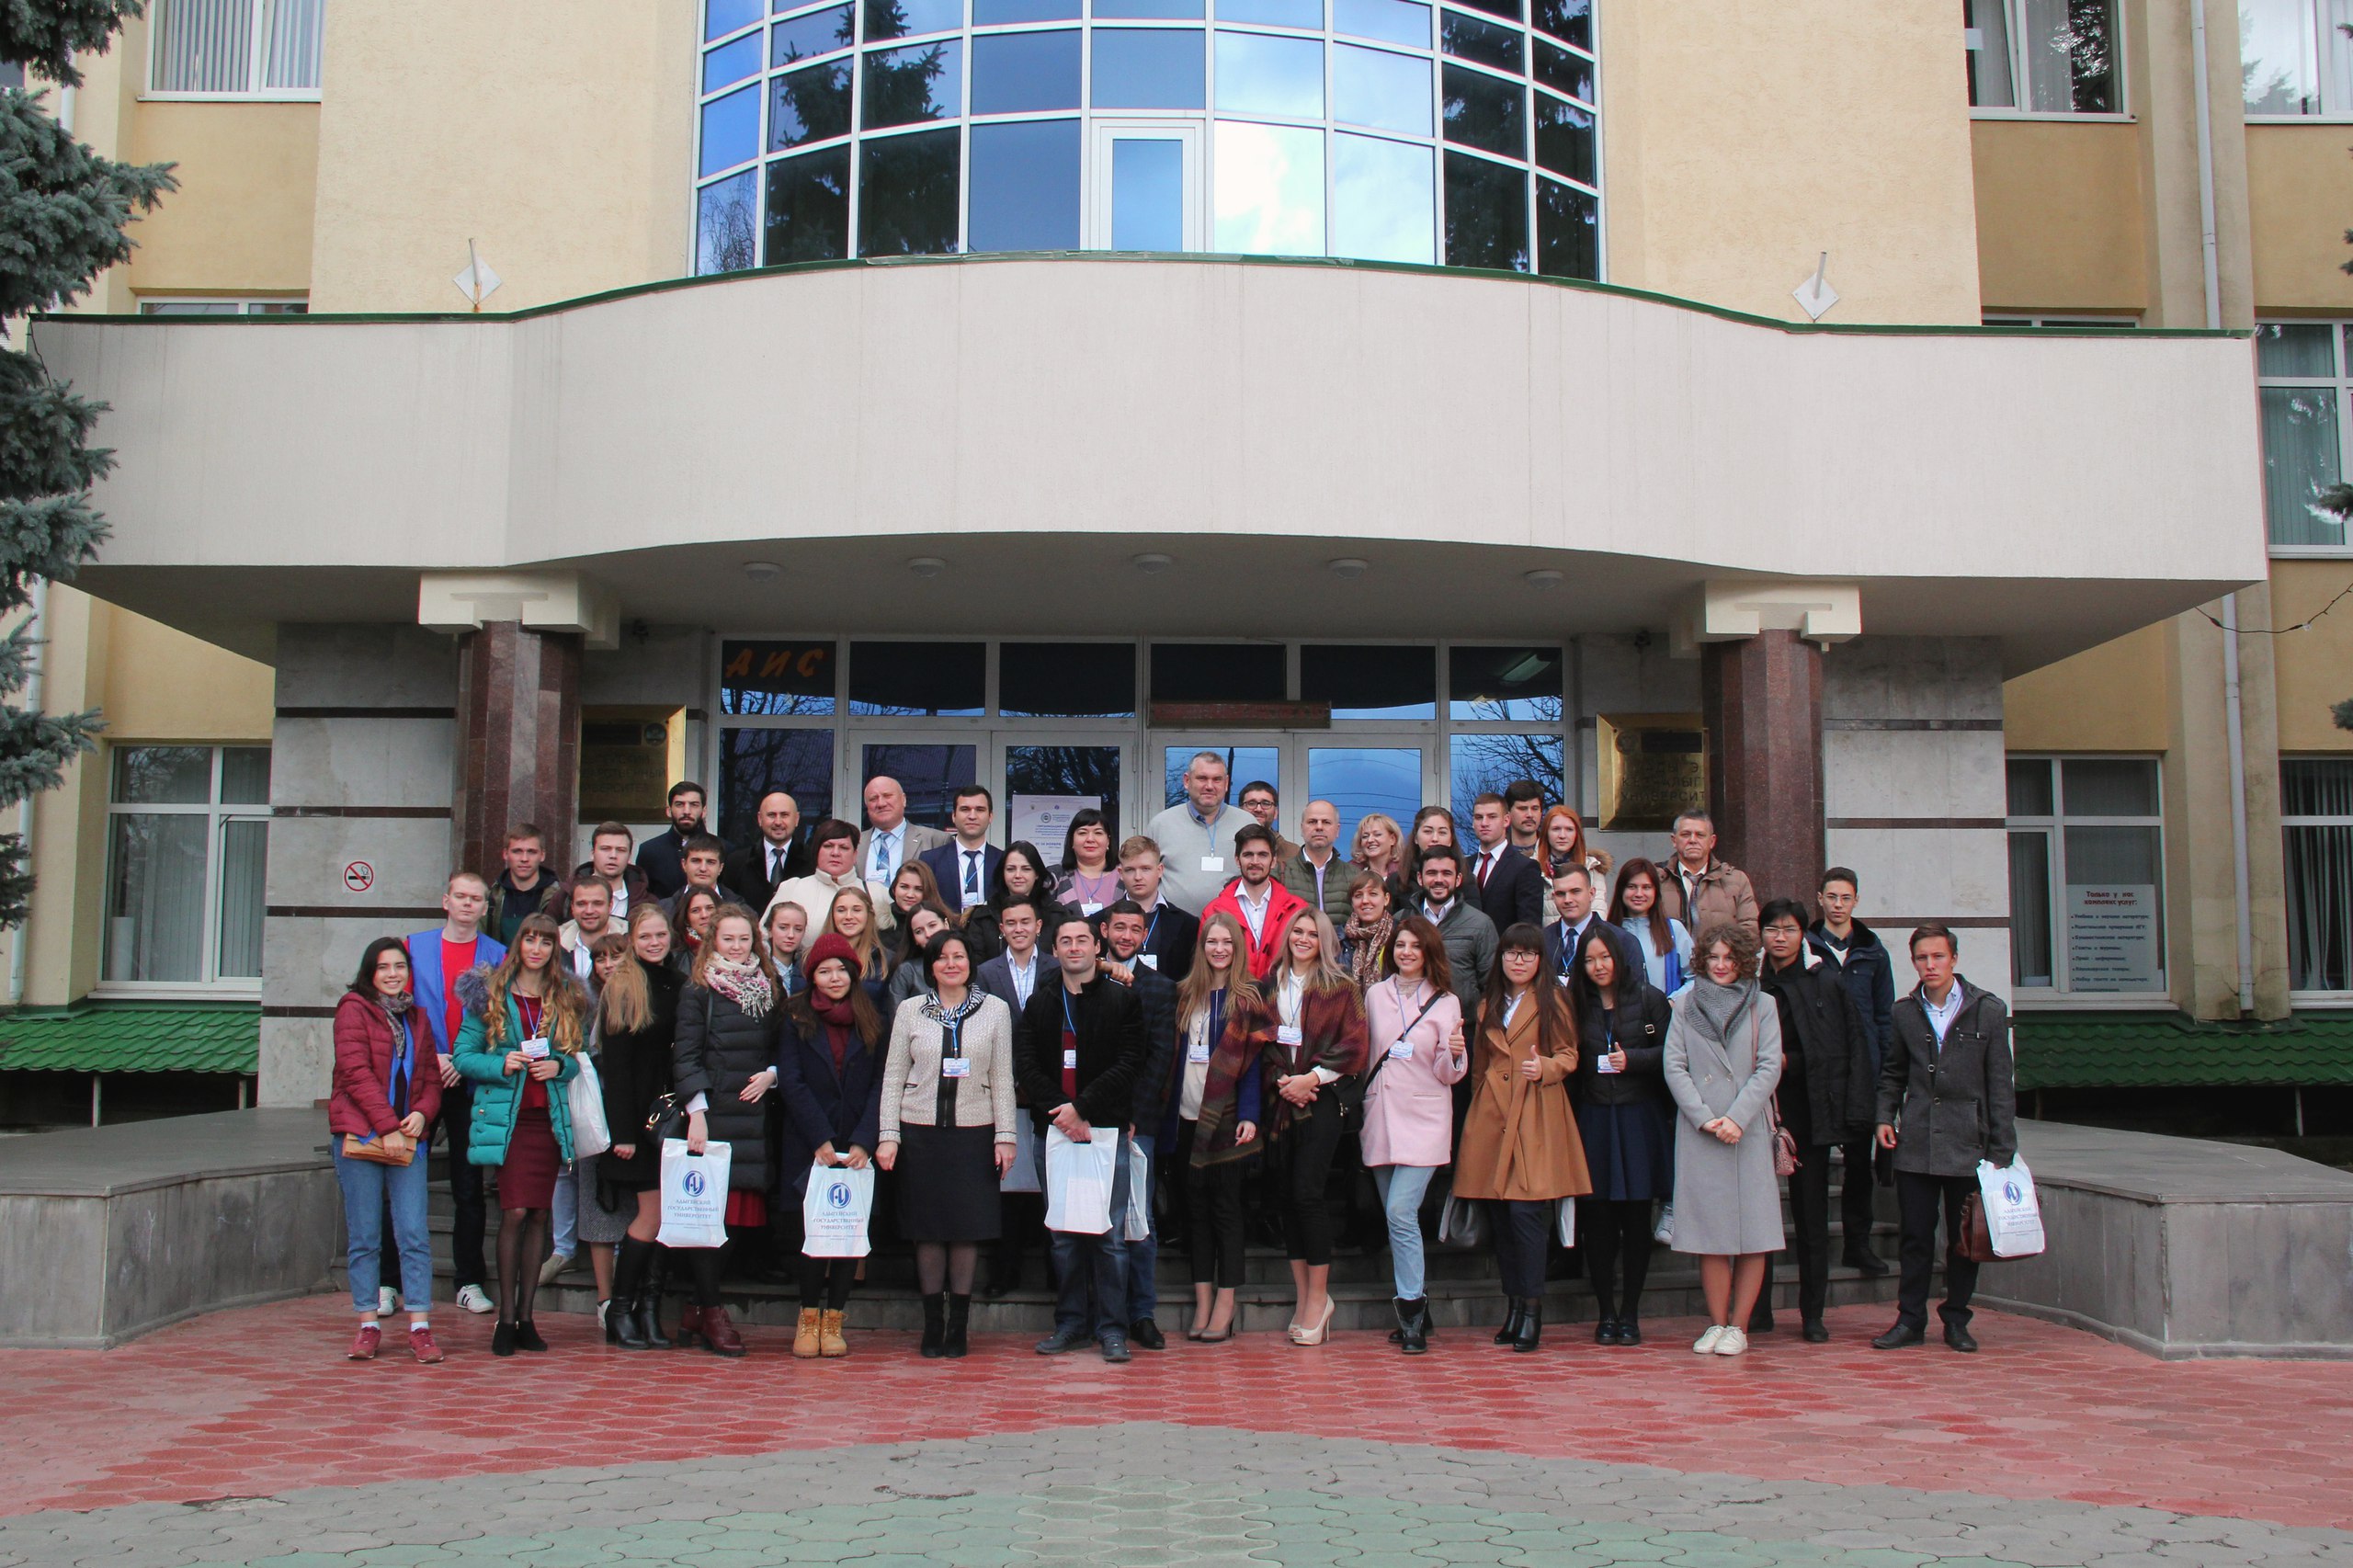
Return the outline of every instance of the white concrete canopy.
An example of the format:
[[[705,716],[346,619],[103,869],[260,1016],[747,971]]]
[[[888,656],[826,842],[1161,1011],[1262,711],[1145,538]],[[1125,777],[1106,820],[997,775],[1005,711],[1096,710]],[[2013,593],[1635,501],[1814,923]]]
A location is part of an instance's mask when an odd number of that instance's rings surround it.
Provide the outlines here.
[[[423,573],[568,569],[612,591],[623,619],[807,630],[1023,631],[1051,607],[1059,631],[1308,635],[1665,629],[1706,582],[1823,577],[1853,586],[1873,633],[1999,637],[2013,674],[2259,579],[2266,568],[2251,347],[2232,335],[1793,328],[1608,288],[1403,268],[1199,258],[968,258],[821,267],[659,286],[506,317],[44,319],[34,332],[54,370],[113,406],[99,433],[121,460],[98,494],[116,533],[85,582],[94,592],[205,636],[255,647],[277,621],[412,620]],[[1324,568],[1338,555],[1370,563],[1352,580]],[[1143,551],[1174,557],[1158,575],[1130,564]],[[920,555],[949,563],[926,580],[905,567]],[[767,582],[745,574],[753,560],[787,568]]]

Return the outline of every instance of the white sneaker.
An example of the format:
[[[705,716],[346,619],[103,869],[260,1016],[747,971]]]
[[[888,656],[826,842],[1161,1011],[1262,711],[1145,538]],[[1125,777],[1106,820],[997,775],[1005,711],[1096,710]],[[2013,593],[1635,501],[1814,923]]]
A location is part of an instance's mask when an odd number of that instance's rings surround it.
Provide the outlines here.
[[[1720,1342],[1729,1330],[1723,1325],[1711,1325],[1700,1335],[1692,1346],[1694,1352],[1699,1354],[1710,1354],[1715,1352]]]
[[[1727,1326],[1721,1331],[1721,1335],[1712,1347],[1714,1354],[1726,1357],[1741,1355],[1748,1348],[1748,1337],[1744,1330],[1735,1326]]]
[[[491,1313],[494,1309],[494,1304],[484,1290],[478,1285],[470,1284],[460,1289],[455,1296],[456,1304],[468,1312],[478,1315]]]
[[[381,1286],[379,1290],[378,1302],[380,1317],[391,1315],[398,1310],[401,1297],[396,1290],[388,1286]]]

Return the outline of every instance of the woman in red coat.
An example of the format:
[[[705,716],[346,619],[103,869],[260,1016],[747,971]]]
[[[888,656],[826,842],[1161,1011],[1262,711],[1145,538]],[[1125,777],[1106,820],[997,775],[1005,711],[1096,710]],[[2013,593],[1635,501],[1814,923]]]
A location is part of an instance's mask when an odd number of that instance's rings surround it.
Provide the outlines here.
[[[400,1265],[401,1293],[410,1316],[409,1347],[417,1361],[430,1365],[443,1358],[429,1331],[432,1265],[427,1221],[426,1128],[439,1108],[441,1079],[433,1033],[413,1011],[408,950],[399,938],[381,937],[369,944],[334,1018],[335,1061],[328,1110],[332,1157],[344,1199],[348,1239],[347,1277],[359,1324],[348,1358],[374,1359],[382,1337],[378,1320],[385,1215],[389,1210]],[[347,1137],[384,1153],[386,1161],[347,1153]]]

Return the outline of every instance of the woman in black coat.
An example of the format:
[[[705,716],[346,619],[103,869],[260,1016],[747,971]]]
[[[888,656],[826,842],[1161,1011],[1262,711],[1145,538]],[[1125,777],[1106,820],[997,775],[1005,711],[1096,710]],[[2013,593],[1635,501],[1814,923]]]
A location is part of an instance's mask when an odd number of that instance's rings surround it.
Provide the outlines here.
[[[867,1169],[879,1139],[881,1099],[888,1030],[861,979],[859,960],[848,941],[831,932],[817,940],[809,956],[810,990],[790,1002],[775,1062],[785,1115],[779,1171],[786,1200],[800,1202],[815,1165]],[[804,1254],[799,1266],[801,1303],[793,1348],[796,1358],[847,1356],[842,1320],[858,1261],[854,1258],[811,1258]]]
[[[657,1101],[672,1090],[678,1003],[685,978],[667,963],[670,937],[667,916],[659,905],[647,901],[633,908],[628,925],[629,953],[608,977],[598,1001],[597,1025],[604,1107],[614,1146],[596,1162],[600,1179],[620,1193],[624,1210],[634,1210],[619,1252],[607,1327],[612,1341],[629,1349],[668,1348],[659,1319],[660,1289],[654,1278],[660,1219],[660,1147],[649,1126]]]
[[[1663,1077],[1664,1047],[1671,1017],[1670,1004],[1638,968],[1620,965],[1618,952],[1597,921],[1587,926],[1579,953],[1585,1006],[1580,1037],[1586,1044],[1571,1085],[1594,1192],[1579,1205],[1579,1242],[1586,1256],[1588,1279],[1597,1300],[1597,1341],[1606,1345],[1640,1345],[1639,1304],[1653,1245],[1653,1203],[1673,1195],[1673,1105]]]
[[[781,986],[756,938],[754,918],[748,908],[730,903],[713,918],[710,938],[698,952],[690,976],[681,993],[674,1054],[674,1085],[688,1110],[687,1141],[690,1153],[700,1154],[715,1138],[729,1143],[731,1159],[725,1222],[733,1228],[764,1229],[773,1176],[768,1159],[769,1092],[777,1083],[775,1064],[782,1017]],[[695,1281],[695,1301],[682,1312],[677,1344],[690,1346],[699,1340],[716,1354],[736,1358],[746,1351],[719,1299],[722,1248],[687,1249]]]

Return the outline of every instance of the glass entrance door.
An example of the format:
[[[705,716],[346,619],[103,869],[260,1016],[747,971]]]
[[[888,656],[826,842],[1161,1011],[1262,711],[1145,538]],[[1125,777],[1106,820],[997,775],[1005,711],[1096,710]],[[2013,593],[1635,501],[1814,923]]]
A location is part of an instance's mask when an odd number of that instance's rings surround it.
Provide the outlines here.
[[[1059,863],[1069,819],[1075,811],[1090,806],[1104,812],[1109,820],[1114,854],[1122,837],[1136,831],[1150,813],[1130,796],[1131,743],[1115,734],[1043,734],[1021,732],[999,732],[999,815],[1004,827],[999,842],[1031,841],[1051,865]]]
[[[1136,120],[1097,123],[1095,131],[1090,233],[1090,248],[1129,251],[1188,252],[1205,248],[1201,190],[1201,129],[1196,122]]]

